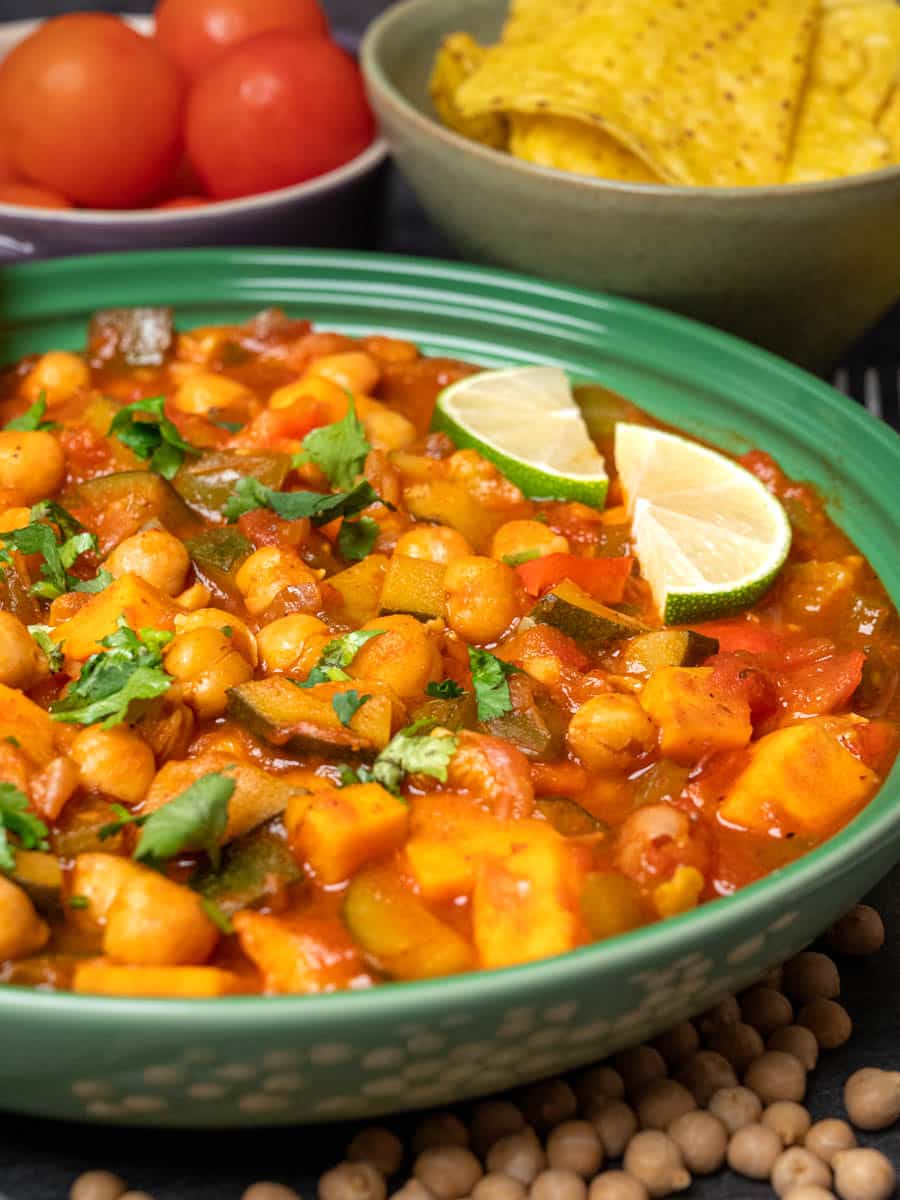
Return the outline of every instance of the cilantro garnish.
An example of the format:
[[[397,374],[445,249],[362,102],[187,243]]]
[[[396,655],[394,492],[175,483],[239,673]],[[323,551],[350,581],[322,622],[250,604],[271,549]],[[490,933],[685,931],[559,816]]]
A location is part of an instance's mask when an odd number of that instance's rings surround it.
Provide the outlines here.
[[[71,575],[69,570],[80,555],[97,549],[97,538],[90,533],[69,513],[54,501],[44,501],[30,508],[30,524],[8,532],[4,531],[0,540],[0,563],[13,566],[12,550],[25,555],[38,554],[42,559],[40,579],[31,586],[31,593],[43,599],[52,600],[68,591],[99,591],[111,581],[111,576],[102,570],[94,580],[82,581]]]
[[[215,901],[205,897],[201,897],[200,902],[203,909],[206,914],[216,927],[224,934],[229,935],[235,932],[233,923],[230,918]]]
[[[109,808],[115,816],[116,820],[103,825],[98,831],[98,840],[102,842],[114,837],[130,824],[140,828],[149,818],[149,814],[145,815],[132,814],[122,804],[114,803]]]
[[[542,557],[542,552],[538,550],[525,550],[520,552],[503,556],[502,561],[511,567],[515,567]]]
[[[77,910],[83,910],[89,908],[89,901],[87,897],[83,895],[71,895],[68,899],[68,905],[70,909]]]
[[[349,726],[353,717],[366,702],[371,699],[371,694],[360,696],[356,690],[351,689],[345,692],[336,694],[332,700],[332,706],[342,725]]]
[[[345,520],[342,524],[337,539],[337,546],[340,553],[345,559],[356,561],[364,559],[371,553],[380,530],[379,523],[370,517],[363,516],[356,520],[350,521]]]
[[[50,635],[51,627],[46,625],[34,624],[27,627],[30,635],[47,658],[51,672],[56,673],[62,669],[64,659],[62,647],[53,641]]]
[[[349,491],[363,469],[366,457],[372,448],[365,435],[364,428],[356,413],[355,404],[351,396],[348,405],[348,412],[342,420],[313,430],[303,440],[303,451],[295,459],[295,465],[310,460],[324,472],[332,486],[343,491]]]
[[[453,699],[461,697],[465,695],[465,690],[457,683],[450,679],[446,679],[439,682],[432,681],[428,683],[426,687],[426,694],[431,697],[441,699]]]
[[[448,765],[458,745],[458,737],[449,733],[433,735],[418,732],[426,725],[434,723],[429,719],[416,722],[396,734],[375,760],[370,769],[364,765],[357,769],[357,782],[377,782],[395,795],[399,795],[404,776],[408,774],[424,774],[446,783]]]
[[[117,412],[108,429],[108,436],[113,436],[134,452],[137,457],[149,461],[149,466],[167,479],[173,478],[187,454],[199,455],[200,451],[185,441],[174,424],[164,413],[165,397],[160,396],[127,404]]]
[[[94,654],[87,659],[78,678],[69,687],[65,696],[51,705],[50,712],[55,720],[89,725],[102,721],[104,729],[127,720],[132,703],[156,698],[168,690],[173,681],[162,666],[162,649],[174,635],[164,631],[144,629],[138,635],[121,616],[116,631],[100,641],[107,651]]]
[[[58,427],[55,422],[43,420],[47,409],[46,393],[42,391],[36,401],[23,413],[5,424],[4,431],[40,431]]]
[[[326,644],[318,661],[304,682],[292,680],[297,687],[308,688],[324,682],[344,682],[350,679],[345,668],[349,666],[358,652],[366,642],[384,632],[380,630],[357,630],[340,636]]]
[[[236,781],[218,773],[208,773],[198,779],[182,793],[151,813],[142,824],[141,835],[134,853],[135,859],[155,867],[183,851],[202,850],[208,854],[214,868],[218,868],[220,856],[220,840],[227,824],[229,802],[236,786]]]
[[[226,520],[233,522],[246,512],[267,507],[286,520],[309,518],[316,525],[325,524],[340,516],[348,517],[356,515],[372,504],[383,502],[368,482],[363,480],[350,491],[331,494],[301,491],[282,492],[264,485],[255,477],[247,476],[239,480],[223,509]]]
[[[497,657],[485,650],[469,646],[468,653],[479,720],[484,721],[503,715],[513,710],[508,682],[509,676],[518,672],[519,668]]]
[[[15,868],[15,846],[7,840],[10,833],[17,837],[22,848],[29,850],[47,850],[49,846],[47,840],[48,829],[44,822],[28,810],[29,801],[27,796],[11,783],[0,783],[0,870],[10,872]]]

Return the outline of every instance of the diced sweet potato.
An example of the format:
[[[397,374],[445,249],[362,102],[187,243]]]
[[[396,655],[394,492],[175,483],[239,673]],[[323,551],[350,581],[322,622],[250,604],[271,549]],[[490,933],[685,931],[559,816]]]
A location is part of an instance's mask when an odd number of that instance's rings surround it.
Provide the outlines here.
[[[334,884],[350,878],[362,865],[390,853],[404,843],[408,826],[408,808],[401,800],[376,783],[354,785],[316,796],[295,836],[295,843],[303,860],[323,884]]]
[[[58,625],[50,632],[53,640],[62,646],[67,660],[82,661],[104,648],[100,644],[101,640],[116,630],[119,618],[124,617],[130,627],[138,631],[144,628],[173,630],[177,607],[170,598],[136,575],[126,574],[116,579],[110,586],[93,596],[75,615]]]
[[[231,994],[241,990],[241,979],[229,971],[206,966],[126,966],[100,959],[83,962],[76,967],[73,986],[77,993],[123,996],[194,999],[211,998]]]
[[[749,705],[744,698],[728,694],[712,686],[713,669],[708,667],[689,668],[667,667],[654,673],[638,697],[644,710],[660,727],[660,750],[662,755],[682,764],[692,764],[710,752],[736,749],[748,745],[752,735]]]
[[[762,833],[825,833],[851,813],[874,791],[879,782],[878,776],[844,747],[835,734],[815,721],[811,720],[766,734],[752,749],[749,763],[734,782],[719,809],[720,818],[729,824]]]
[[[308,915],[282,918],[246,910],[234,916],[234,925],[243,951],[260,970],[267,993],[315,993],[346,989],[366,980],[367,972],[358,949],[338,917]]]
[[[47,712],[18,690],[0,684],[0,739],[19,749],[35,766],[44,767],[57,755],[56,740],[59,729]]]
[[[406,856],[412,874],[421,894],[426,900],[440,902],[467,895],[474,885],[476,862],[471,854],[456,846],[447,838],[421,836],[410,839],[406,846]]]

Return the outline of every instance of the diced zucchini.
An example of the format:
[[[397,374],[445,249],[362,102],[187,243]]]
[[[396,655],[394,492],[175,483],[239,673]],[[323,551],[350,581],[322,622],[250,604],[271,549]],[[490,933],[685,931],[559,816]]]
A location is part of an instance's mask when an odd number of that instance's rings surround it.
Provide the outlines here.
[[[557,832],[566,837],[587,835],[605,831],[605,824],[572,799],[565,797],[543,797],[536,800],[536,806],[548,822]]]
[[[455,732],[462,728],[475,728],[477,724],[476,700],[471,691],[462,696],[446,699],[437,698],[429,700],[417,707],[411,715],[415,721],[426,720],[434,721],[435,725]]]
[[[668,666],[694,667],[701,664],[708,658],[718,652],[718,641],[692,630],[661,629],[644,634],[630,640],[625,647],[622,661],[627,673],[650,673]]]
[[[40,851],[30,851],[18,849],[15,855],[15,865],[11,874],[12,879],[25,890],[37,909],[44,914],[58,912],[61,902],[62,873],[58,860],[54,854]]]
[[[418,520],[446,525],[460,532],[478,552],[486,548],[492,534],[503,521],[503,517],[487,508],[460,482],[438,479],[426,482],[416,483],[404,489],[404,501],[410,514]]]
[[[155,521],[180,539],[188,538],[198,531],[197,519],[169,482],[153,471],[137,470],[97,477],[80,484],[65,492],[61,498],[61,504],[98,537],[100,553],[105,554],[122,540]]]
[[[0,610],[8,612],[15,616],[26,625],[40,623],[40,609],[30,590],[30,585],[22,576],[14,565],[5,565],[0,570]]]
[[[394,554],[387,568],[380,600],[380,615],[407,613],[423,621],[443,616],[444,610],[444,579],[446,567],[428,560]]]
[[[584,384],[573,387],[573,393],[592,438],[610,437],[617,422],[634,422],[638,412],[633,403],[617,393],[600,385],[594,384]]]
[[[662,758],[655,763],[638,779],[633,803],[637,807],[678,799],[686,785],[691,769],[670,759]]]
[[[385,555],[371,554],[364,559],[350,567],[333,575],[327,580],[328,586],[335,589],[340,593],[342,605],[338,615],[354,627],[364,625],[378,615],[380,598],[389,560]]]
[[[250,453],[226,450],[211,452],[185,463],[174,478],[174,486],[187,504],[207,518],[217,519],[240,479],[247,477],[255,478],[268,487],[279,489],[290,470],[290,456],[269,451]]]
[[[258,904],[284,887],[301,880],[303,874],[276,822],[269,822],[232,841],[224,850],[220,870],[215,870],[209,865],[199,871],[191,880],[191,886],[206,898],[215,902],[227,915]]]
[[[161,366],[173,344],[175,334],[172,309],[167,307],[134,307],[100,310],[91,317],[88,335],[88,352],[91,357],[106,362],[116,359],[129,366]]]
[[[531,759],[538,759],[547,756],[553,746],[553,737],[551,732],[537,714],[529,712],[510,712],[482,723],[484,730],[496,737],[509,741],[527,757]]]
[[[253,552],[254,545],[234,526],[209,528],[197,537],[187,542],[186,546],[201,582],[221,592],[233,593],[235,589],[234,574],[240,566]]]
[[[124,844],[121,832],[102,841],[99,835],[102,829],[116,822],[117,818],[109,804],[99,804],[94,800],[80,802],[75,800],[69,802],[65,809],[66,828],[51,833],[50,840],[53,853],[61,858],[74,859],[83,854],[100,852],[110,854],[117,854]]]
[[[595,601],[589,594],[568,579],[558,584],[539,601],[531,611],[531,617],[536,621],[556,627],[582,646],[595,647],[616,639],[631,637],[648,632],[648,627],[635,619]]]

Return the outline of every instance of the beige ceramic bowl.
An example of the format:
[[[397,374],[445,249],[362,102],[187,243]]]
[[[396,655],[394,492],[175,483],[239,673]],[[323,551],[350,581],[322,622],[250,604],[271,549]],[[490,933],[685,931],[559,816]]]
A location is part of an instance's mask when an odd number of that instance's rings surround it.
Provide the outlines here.
[[[433,58],[444,34],[463,29],[487,44],[497,39],[508,0],[406,0],[385,12],[370,28],[360,55],[371,99],[394,155],[430,216],[466,257],[651,302],[731,330],[815,369],[825,369],[900,297],[900,167],[822,184],[740,189],[712,189],[617,183],[540,168],[466,140],[439,124],[428,95],[427,83]]]

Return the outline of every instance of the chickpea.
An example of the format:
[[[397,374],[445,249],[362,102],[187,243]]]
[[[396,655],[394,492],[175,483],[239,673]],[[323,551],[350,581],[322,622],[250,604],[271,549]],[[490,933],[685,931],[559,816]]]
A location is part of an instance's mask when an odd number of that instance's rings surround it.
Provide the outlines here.
[[[126,574],[137,575],[166,595],[175,597],[183,588],[191,561],[183,542],[164,530],[146,529],[126,538],[118,544],[105,561],[105,567],[116,578]]]
[[[651,1082],[666,1076],[667,1072],[665,1061],[655,1048],[645,1043],[628,1049],[617,1054],[614,1060],[615,1065],[622,1078],[626,1093],[631,1097]]]
[[[488,1173],[481,1178],[472,1190],[472,1200],[526,1200],[528,1193],[524,1185],[516,1179],[501,1173]]]
[[[116,896],[109,911],[103,938],[104,953],[121,962],[134,965],[200,965],[208,959],[218,940],[218,931],[203,909],[200,897],[189,889],[149,870],[140,870],[138,874],[126,880]]]
[[[532,1085],[526,1089],[521,1098],[521,1107],[525,1120],[539,1131],[549,1130],[576,1116],[578,1106],[577,1097],[573,1089],[564,1079],[553,1078]]]
[[[76,859],[71,879],[71,894],[82,896],[87,902],[87,908],[71,911],[68,915],[75,925],[85,930],[96,932],[105,926],[110,909],[125,884],[143,873],[143,869],[131,860],[117,855],[97,852],[80,854]]]
[[[521,1131],[526,1125],[520,1109],[510,1101],[502,1100],[486,1100],[475,1106],[469,1124],[470,1134],[473,1147],[476,1153],[483,1158],[488,1150],[499,1138]]]
[[[650,1083],[638,1093],[636,1104],[637,1113],[641,1126],[646,1129],[666,1130],[676,1118],[695,1109],[697,1105],[692,1095],[683,1085],[672,1079],[659,1079]]]
[[[676,1073],[675,1078],[691,1092],[699,1106],[704,1107],[718,1090],[736,1086],[738,1081],[731,1064],[722,1056],[712,1051],[701,1050],[681,1065]]]
[[[656,727],[633,696],[614,693],[602,693],[589,700],[578,709],[571,720],[567,735],[567,743],[570,749],[589,770],[604,774],[625,772],[634,766],[656,743]]]
[[[524,554],[545,556],[552,554],[568,554],[570,549],[568,540],[563,536],[554,532],[549,526],[539,521],[522,519],[508,522],[501,526],[494,534],[491,545],[491,556],[499,560]]]
[[[318,609],[322,603],[318,575],[303,562],[295,551],[272,545],[266,545],[255,551],[242,564],[235,575],[235,582],[244,599],[247,610],[254,616],[263,613],[275,599],[279,592],[289,586],[299,588],[309,593],[309,607]]]
[[[615,1170],[605,1172],[595,1178],[591,1184],[588,1194],[588,1200],[649,1200],[647,1190],[641,1181],[624,1171]]]
[[[510,1176],[528,1187],[547,1165],[545,1154],[533,1130],[529,1127],[523,1131],[498,1139],[488,1152],[485,1164],[488,1172],[500,1172]]]
[[[623,1099],[625,1094],[624,1083],[620,1074],[613,1068],[604,1064],[589,1068],[576,1079],[574,1091],[579,1104],[584,1111],[596,1103],[602,1103],[612,1099]]]
[[[591,1178],[601,1167],[603,1160],[603,1149],[599,1136],[594,1128],[588,1121],[578,1120],[569,1120],[557,1125],[549,1134],[546,1145],[546,1153],[550,1168],[574,1173],[586,1179]]]
[[[346,1156],[348,1161],[357,1161],[368,1162],[385,1176],[390,1176],[397,1172],[402,1164],[404,1156],[404,1147],[400,1139],[389,1129],[379,1126],[369,1126],[359,1131],[349,1143]]]
[[[392,1194],[391,1200],[433,1200],[432,1194],[421,1182],[414,1178],[410,1178],[402,1187]]]
[[[369,397],[357,395],[357,408],[367,438],[374,451],[394,451],[408,449],[417,439],[418,433],[414,423],[401,413]],[[376,488],[383,497],[385,493]]]
[[[741,1074],[752,1061],[763,1053],[765,1045],[759,1032],[751,1026],[741,1021],[733,1025],[723,1027],[708,1040],[709,1049],[723,1056],[732,1066],[737,1073]]]
[[[0,683],[13,688],[27,689],[47,674],[49,669],[46,657],[29,633],[25,625],[11,613],[0,610]]]
[[[818,998],[832,999],[840,994],[840,975],[834,962],[826,955],[812,951],[806,951],[789,960],[784,966],[783,989],[793,1002],[801,1005]]]
[[[865,1130],[880,1130],[894,1124],[900,1117],[900,1072],[882,1070],[875,1068],[862,1068],[854,1073],[847,1079],[844,1089],[844,1102],[850,1120],[857,1128]]]
[[[368,354],[362,351],[349,351],[323,356],[313,360],[307,369],[307,376],[321,376],[337,384],[340,388],[353,393],[368,394],[377,386],[382,373],[375,360]]]
[[[724,1028],[735,1025],[741,1021],[741,1009],[735,996],[728,996],[696,1018],[696,1027],[704,1037],[711,1037]]]
[[[804,1184],[798,1187],[793,1187],[786,1193],[785,1200],[835,1200],[834,1193],[817,1185]]]
[[[833,925],[826,935],[830,945],[840,953],[852,956],[867,956],[875,953],[884,945],[885,935],[883,922],[876,910],[865,904],[858,904]]]
[[[762,1056],[749,1066],[744,1076],[744,1084],[755,1092],[765,1104],[780,1100],[792,1100],[798,1102],[803,1099],[806,1089],[806,1072],[802,1063],[792,1055],[779,1051],[766,1051]]]
[[[452,528],[445,526],[418,524],[400,536],[395,547],[395,553],[403,556],[423,559],[442,565],[473,555],[473,550],[464,536]]]
[[[378,630],[380,635],[368,640],[357,653],[351,665],[347,668],[350,675],[357,679],[374,681],[392,688],[403,701],[419,698],[429,682],[437,680],[441,677],[442,665],[438,648],[433,637],[423,624],[411,616],[399,614],[375,619],[363,626],[363,630]]]
[[[0,961],[22,958],[35,953],[47,943],[50,933],[48,926],[39,917],[30,899],[24,890],[0,873]]]
[[[772,1187],[778,1196],[785,1196],[794,1188],[802,1186],[819,1186],[825,1188],[830,1187],[832,1178],[830,1167],[807,1150],[798,1146],[793,1146],[780,1154],[773,1165],[771,1176]]]
[[[708,1106],[710,1112],[718,1118],[730,1135],[746,1125],[759,1123],[763,1110],[762,1103],[753,1091],[747,1088],[738,1086],[719,1089],[710,1099]]]
[[[436,1112],[425,1117],[418,1123],[412,1141],[413,1154],[418,1155],[429,1149],[449,1146],[467,1147],[469,1143],[469,1133],[464,1123],[456,1116],[449,1112]]]
[[[692,821],[687,814],[663,803],[640,806],[628,816],[620,828],[616,844],[616,859],[619,870],[631,879],[645,883],[652,879],[657,884],[670,872],[673,879],[680,866],[705,864],[702,847],[694,841]]]
[[[483,1173],[482,1165],[471,1151],[461,1145],[443,1145],[428,1148],[417,1157],[414,1167],[414,1175],[439,1200],[455,1200],[469,1195]]]
[[[519,584],[514,570],[507,565],[490,558],[474,555],[470,555],[450,561],[444,580],[447,620],[452,630],[465,641],[471,643],[490,643],[499,640],[519,614]]]
[[[90,790],[101,791],[126,804],[136,804],[144,798],[155,776],[156,768],[153,752],[141,736],[122,724],[106,730],[96,724],[82,730],[75,736],[68,753],[78,766],[82,783]]]
[[[265,625],[258,632],[256,640],[266,673],[278,671],[307,675],[319,659],[324,648],[333,636],[324,622],[311,614],[293,613]]]
[[[573,1171],[559,1168],[552,1168],[542,1172],[533,1182],[529,1191],[530,1200],[587,1200],[587,1186],[582,1177]]]
[[[232,645],[230,638],[220,630],[209,627],[201,627],[175,637],[164,652],[165,669],[182,683],[185,701],[193,708],[199,718],[208,719],[223,715],[227,706],[229,689],[250,679],[254,671],[247,661]]]
[[[895,1170],[888,1158],[879,1151],[868,1148],[855,1148],[837,1153],[833,1161],[835,1189],[842,1200],[886,1200],[894,1194],[896,1179]]]
[[[386,1200],[386,1186],[383,1176],[368,1162],[342,1162],[319,1177],[317,1190],[318,1200],[359,1200]]]
[[[848,1041],[852,1033],[852,1020],[844,1007],[833,1000],[818,998],[811,1001],[802,1008],[797,1017],[798,1024],[811,1030],[821,1049],[834,1049]]]
[[[57,492],[62,483],[65,470],[65,457],[61,446],[53,435],[45,431],[21,431],[1,430],[0,435],[0,489],[14,497],[19,505],[31,505]]]
[[[839,1119],[831,1118],[818,1121],[809,1128],[804,1139],[804,1146],[830,1166],[835,1155],[841,1151],[856,1148],[857,1140],[852,1128],[847,1122]]]
[[[792,1024],[794,1015],[790,1000],[782,993],[772,988],[759,985],[743,993],[740,998],[740,1004],[743,1021],[756,1028],[765,1039],[778,1028]]]
[[[610,1100],[599,1109],[591,1113],[591,1121],[599,1135],[606,1158],[616,1158],[622,1155],[626,1147],[639,1128],[638,1119],[633,1109],[622,1100]]]
[[[697,1110],[683,1114],[670,1124],[667,1132],[680,1149],[687,1169],[693,1174],[707,1175],[718,1171],[724,1163],[728,1140],[728,1134],[722,1122],[712,1113]]]
[[[259,658],[257,639],[243,620],[224,610],[204,605],[188,613],[179,613],[174,617],[175,630],[178,635],[198,628],[209,627],[223,631],[230,640],[235,649],[254,667],[258,666]],[[327,627],[322,624],[323,631],[327,631]]]
[[[805,1144],[804,1139],[811,1125],[810,1113],[801,1105],[793,1101],[776,1101],[767,1107],[762,1116],[761,1123],[775,1131],[781,1139],[785,1147]]]
[[[255,405],[255,398],[252,392],[244,385],[219,374],[201,372],[189,376],[183,380],[175,393],[172,403],[179,412],[203,416],[213,413],[232,416],[237,419],[246,419]]]
[[[666,1134],[658,1131],[642,1131],[634,1136],[626,1149],[623,1162],[624,1169],[643,1183],[651,1197],[664,1197],[673,1192],[683,1190],[690,1186],[690,1175],[685,1168],[681,1151],[674,1141]]]
[[[819,1052],[819,1046],[814,1034],[807,1028],[797,1025],[792,1025],[779,1028],[770,1036],[765,1047],[770,1050],[778,1050],[791,1054],[802,1062],[807,1071],[812,1071],[817,1064]]]
[[[783,1149],[781,1141],[776,1132],[761,1124],[750,1124],[739,1129],[730,1139],[726,1155],[727,1164],[734,1171],[749,1178],[760,1180],[768,1179],[777,1160]]]
[[[29,373],[22,386],[23,393],[29,400],[36,401],[43,392],[46,396],[48,407],[52,409],[80,390],[89,387],[91,382],[90,369],[81,357],[71,352],[59,351],[51,351],[42,355],[35,366]]]
[[[653,1045],[662,1056],[669,1067],[676,1066],[687,1058],[696,1053],[700,1045],[700,1039],[695,1025],[689,1021],[685,1021],[660,1035],[654,1040]]]
[[[127,1191],[127,1185],[122,1179],[108,1171],[94,1170],[80,1175],[73,1183],[69,1193],[69,1200],[118,1200]]]
[[[241,1200],[300,1200],[299,1194],[292,1189],[280,1184],[267,1181],[260,1181],[249,1186],[242,1195]]]

